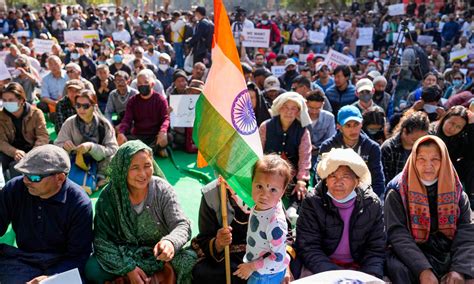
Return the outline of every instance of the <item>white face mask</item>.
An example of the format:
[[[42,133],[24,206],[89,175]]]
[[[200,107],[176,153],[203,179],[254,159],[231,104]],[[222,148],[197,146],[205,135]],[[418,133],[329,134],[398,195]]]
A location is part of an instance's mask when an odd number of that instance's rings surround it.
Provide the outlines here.
[[[423,109],[428,113],[435,113],[438,107],[435,105],[424,104]]]
[[[18,111],[20,107],[18,102],[3,102],[3,106],[7,112],[8,111],[9,113],[13,113]]]
[[[420,180],[424,186],[430,186],[434,184],[438,181],[438,178],[434,179],[436,180],[430,181],[426,181],[420,178]]]
[[[339,203],[346,203],[350,201],[356,197],[356,193],[355,190],[352,190],[352,192],[344,198],[343,199],[339,199],[335,198],[328,190],[327,195],[329,196],[335,201]]]
[[[169,65],[167,64],[159,64],[158,67],[160,70],[164,72],[168,69]]]

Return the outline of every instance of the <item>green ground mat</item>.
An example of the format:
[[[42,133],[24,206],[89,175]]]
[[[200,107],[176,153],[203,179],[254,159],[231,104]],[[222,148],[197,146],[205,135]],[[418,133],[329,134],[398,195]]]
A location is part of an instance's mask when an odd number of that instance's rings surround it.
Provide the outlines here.
[[[170,158],[155,158],[158,164],[163,171],[167,179],[177,192],[179,202],[186,215],[191,221],[192,231],[192,235],[196,236],[198,232],[198,214],[201,197],[201,193],[200,189],[208,182],[212,180],[214,176],[212,169],[209,167],[201,169],[196,169],[196,154],[191,154],[176,150],[170,152]],[[15,236],[13,231],[10,227],[4,236],[0,237],[0,243],[15,245]],[[57,136],[54,130],[54,124],[47,119],[47,128],[53,142]],[[90,196],[94,207],[100,192],[96,192]]]

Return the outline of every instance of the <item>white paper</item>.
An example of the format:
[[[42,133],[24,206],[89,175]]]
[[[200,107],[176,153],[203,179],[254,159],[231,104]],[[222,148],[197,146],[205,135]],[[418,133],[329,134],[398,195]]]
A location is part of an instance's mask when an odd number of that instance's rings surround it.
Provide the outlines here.
[[[339,30],[343,32],[344,31],[351,26],[351,22],[345,21],[338,21],[338,26]]]
[[[295,284],[304,284],[323,283],[327,284],[346,283],[362,283],[381,284],[385,283],[385,282],[371,275],[362,272],[351,270],[334,270],[320,273],[307,277],[291,282]]]
[[[196,102],[200,95],[189,95],[185,94],[183,95],[170,95],[170,105],[173,110],[170,114],[170,121],[171,127],[193,127],[195,116],[195,108]]]
[[[292,49],[295,53],[299,53],[300,47],[300,45],[284,45],[283,48],[283,53],[285,54],[289,54]]]
[[[405,12],[405,8],[403,3],[399,3],[401,4],[395,4],[388,6],[388,13],[390,16],[403,15]]]
[[[51,49],[54,44],[54,42],[55,41],[51,40],[35,39],[33,40],[34,48],[35,52],[38,54],[48,53],[51,52]]]
[[[18,37],[16,38],[25,37],[30,38],[30,31],[19,31],[15,33],[14,32],[14,36]]]
[[[404,42],[404,33],[401,33],[401,34],[396,32],[394,32],[393,35],[393,44],[395,44],[397,39],[399,35],[400,34],[399,42],[402,43]]]
[[[313,43],[323,43],[325,39],[325,34],[323,32],[311,31],[310,29],[309,34],[309,41]]]
[[[356,43],[357,46],[371,46],[373,43],[373,28],[371,27],[368,27],[364,28],[358,28],[359,34],[359,36]]]
[[[271,69],[272,74],[277,77],[278,77],[285,73],[285,66],[272,66]]]
[[[349,65],[353,64],[353,58],[345,55],[332,49],[331,49],[327,55],[325,61],[326,64],[333,70],[339,65]]]
[[[450,53],[450,60],[451,62],[455,60],[460,59],[463,61],[467,60],[467,56],[472,52],[469,49],[465,48],[463,49],[457,50]]]
[[[268,48],[270,43],[270,30],[264,29],[243,29],[241,34],[244,38],[243,42],[242,40],[242,45],[246,47]]]
[[[419,35],[417,39],[417,42],[421,45],[425,45],[423,46],[430,45],[432,42],[433,44],[433,36],[421,35]]]
[[[71,284],[82,284],[82,281],[79,272],[77,268],[70,270],[62,273],[51,276],[44,280],[39,282],[41,284],[66,284],[64,283]]]
[[[11,77],[11,75],[4,61],[0,61],[0,80],[10,79]]]
[[[98,30],[75,30],[73,31],[64,31],[64,42],[83,43],[83,42],[92,43],[93,39],[95,39],[99,40],[99,35]]]

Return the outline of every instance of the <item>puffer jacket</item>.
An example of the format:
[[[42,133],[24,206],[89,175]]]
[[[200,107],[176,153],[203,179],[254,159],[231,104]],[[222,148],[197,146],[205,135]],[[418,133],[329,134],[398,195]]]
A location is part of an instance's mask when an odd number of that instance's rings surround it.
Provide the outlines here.
[[[332,202],[327,193],[327,188],[323,179],[317,186],[315,192],[310,194],[303,200],[296,228],[296,246],[297,257],[301,259],[304,266],[314,274],[332,270],[340,269],[336,264],[332,263],[329,257],[334,253],[342,237],[344,225],[337,208]],[[384,228],[382,205],[379,199],[370,187],[362,188],[357,187],[356,191],[357,195],[353,212],[350,220],[349,237],[351,255],[353,259],[360,267],[360,271],[382,278],[384,265],[386,236]]]
[[[46,127],[46,122],[42,111],[34,106],[27,104],[25,111],[27,112],[26,116],[23,118],[22,131],[23,136],[30,146],[34,147],[44,145],[49,143],[49,136]],[[14,157],[16,148],[11,145],[14,141],[15,137],[15,127],[12,120],[6,112],[6,110],[0,111],[0,151],[11,157]]]

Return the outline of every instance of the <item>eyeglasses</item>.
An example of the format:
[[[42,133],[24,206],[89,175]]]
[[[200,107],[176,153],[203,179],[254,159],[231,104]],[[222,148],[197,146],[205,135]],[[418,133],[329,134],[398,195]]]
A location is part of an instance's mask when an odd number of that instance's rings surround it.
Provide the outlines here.
[[[66,73],[69,74],[74,73],[74,70],[66,70]]]
[[[75,106],[76,109],[84,108],[82,109],[87,110],[91,107],[91,104],[88,103],[84,104],[76,103]]]
[[[40,182],[45,178],[52,175],[54,174],[46,175],[40,175],[28,174],[24,174],[25,177],[31,182],[38,183]]]

